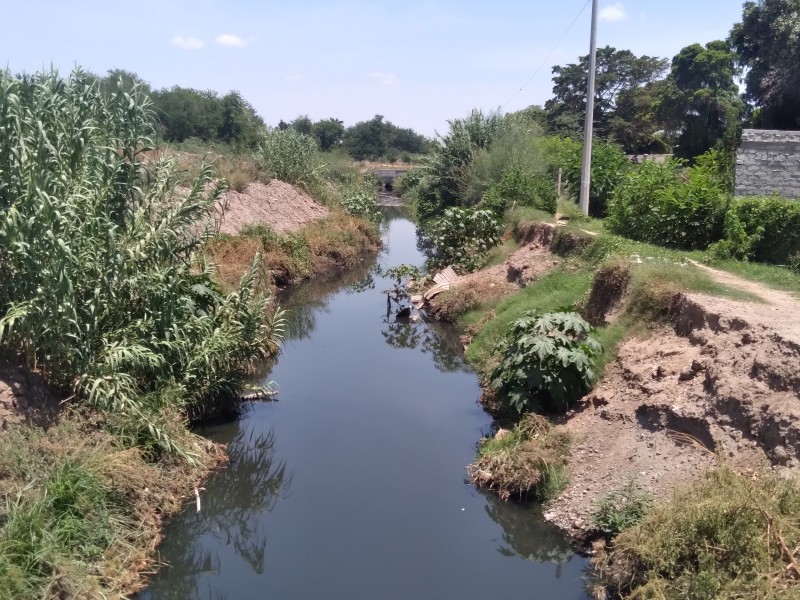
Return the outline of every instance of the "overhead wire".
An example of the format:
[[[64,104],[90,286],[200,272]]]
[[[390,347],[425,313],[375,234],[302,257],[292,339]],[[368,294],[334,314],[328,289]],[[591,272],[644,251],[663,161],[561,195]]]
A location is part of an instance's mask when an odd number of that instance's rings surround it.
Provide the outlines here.
[[[506,102],[501,105],[501,110],[503,109],[521,93],[524,89],[534,78],[555,52],[577,22],[592,0],[587,0],[565,31],[561,37],[556,43],[546,57],[542,61],[533,73],[528,79]]]

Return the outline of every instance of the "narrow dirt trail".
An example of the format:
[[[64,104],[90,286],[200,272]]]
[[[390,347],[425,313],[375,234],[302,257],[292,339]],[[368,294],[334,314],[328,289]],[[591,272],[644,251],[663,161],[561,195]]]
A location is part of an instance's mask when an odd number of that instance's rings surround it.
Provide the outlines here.
[[[691,261],[694,266],[711,277],[716,282],[727,287],[735,288],[752,294],[761,298],[763,302],[738,301],[730,299],[710,296],[703,294],[688,294],[689,298],[701,305],[710,313],[737,317],[751,326],[758,326],[773,330],[783,338],[800,345],[800,299],[788,292],[775,289],[759,283],[748,280],[728,272],[716,269]]]

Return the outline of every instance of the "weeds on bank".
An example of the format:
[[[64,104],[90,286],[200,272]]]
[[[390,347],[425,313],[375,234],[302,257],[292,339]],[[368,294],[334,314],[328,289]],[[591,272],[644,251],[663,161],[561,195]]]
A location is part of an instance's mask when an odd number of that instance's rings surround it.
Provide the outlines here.
[[[567,484],[566,463],[570,442],[566,434],[558,430],[544,417],[527,413],[512,430],[505,430],[495,437],[484,439],[480,444],[476,461],[468,467],[468,472],[475,483],[496,492],[502,498],[532,499],[544,503],[556,497]]]
[[[800,523],[796,517],[800,512],[800,489],[796,483],[762,471],[747,477],[723,465],[707,473],[704,479],[675,493],[671,501],[657,505],[640,524],[625,530],[617,537],[610,551],[600,553],[596,560],[599,592],[629,598],[657,598],[666,600],[692,598],[733,598],[778,599],[797,598],[800,593]]]

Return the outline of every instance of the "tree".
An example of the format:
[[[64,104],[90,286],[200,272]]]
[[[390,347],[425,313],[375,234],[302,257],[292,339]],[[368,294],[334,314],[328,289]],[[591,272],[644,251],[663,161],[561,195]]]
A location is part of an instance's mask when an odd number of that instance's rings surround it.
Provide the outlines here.
[[[745,68],[746,99],[760,109],[761,125],[768,128],[800,130],[800,34],[800,0],[760,0],[745,2],[742,22],[735,25],[731,33],[730,40],[740,66]]]
[[[667,129],[678,135],[678,143],[675,152],[679,157],[690,159],[704,153],[726,139],[726,135],[732,139],[744,107],[735,80],[737,72],[734,55],[726,41],[712,41],[704,47],[697,43],[683,48],[673,60],[670,74],[657,111]]]
[[[624,90],[618,95],[616,108],[608,123],[608,136],[621,146],[628,154],[665,153],[664,144],[656,139],[656,134],[662,127],[658,117],[657,110],[666,86],[665,80],[648,83],[643,86]]]
[[[311,119],[306,115],[301,115],[296,118],[290,123],[290,127],[291,127],[300,133],[307,135],[311,135],[313,125]]]
[[[241,97],[238,91],[233,91],[222,97],[222,122],[218,131],[218,138],[228,143],[243,147],[254,147],[265,127],[264,122],[251,105]]]
[[[597,50],[597,67],[594,118],[595,130],[600,137],[607,136],[610,121],[617,106],[618,98],[624,91],[634,89],[660,79],[667,67],[668,60],[647,56],[638,57],[628,50],[618,50],[609,46]],[[554,78],[553,97],[545,105],[548,115],[548,124],[553,133],[572,136],[579,136],[585,120],[586,95],[588,86],[589,56],[581,56],[578,63],[553,67]]]
[[[370,121],[360,122],[346,130],[344,144],[351,156],[357,160],[378,159],[386,155],[388,148],[388,137],[382,115],[376,115]]]
[[[317,139],[319,146],[322,151],[327,151],[341,144],[345,133],[345,129],[342,121],[334,118],[321,120],[314,123],[310,134]]]

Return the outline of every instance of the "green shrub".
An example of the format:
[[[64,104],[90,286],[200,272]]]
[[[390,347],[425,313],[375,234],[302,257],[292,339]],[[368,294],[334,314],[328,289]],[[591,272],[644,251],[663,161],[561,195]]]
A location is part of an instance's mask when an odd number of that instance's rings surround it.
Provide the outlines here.
[[[633,477],[624,486],[612,491],[598,500],[595,509],[590,518],[591,524],[608,537],[615,537],[624,530],[641,522],[653,507],[653,496],[639,484]]]
[[[375,193],[371,191],[369,192],[361,190],[356,192],[343,194],[340,202],[345,211],[352,215],[364,217],[373,221],[380,220],[381,214]]]
[[[316,140],[310,136],[299,132],[293,128],[286,129],[274,129],[268,132],[258,147],[257,155],[261,168],[271,177],[292,184],[300,185],[308,189],[312,189],[317,185],[324,166],[321,161]]]
[[[707,168],[700,166],[684,169],[682,161],[670,159],[663,164],[648,161],[628,173],[616,190],[608,208],[607,228],[612,232],[633,239],[665,246],[692,249],[703,249],[721,238],[725,212],[729,199],[712,172]]]
[[[782,264],[791,264],[792,257],[800,252],[800,202],[773,197],[771,198],[747,198],[737,199],[732,202],[725,216],[724,227],[725,239],[711,249],[712,253],[719,258],[753,259],[758,261]]]
[[[667,600],[740,598],[755,599],[789,599],[798,597],[797,549],[800,545],[800,528],[797,517],[800,512],[800,490],[795,482],[772,473],[759,472],[741,475],[726,466],[708,472],[703,479],[676,493],[669,502],[656,505],[640,523],[623,531],[615,540],[610,553],[601,552],[596,561],[597,581],[608,597],[637,598],[655,598]]]
[[[593,387],[596,379],[595,361],[602,351],[602,347],[593,335],[593,329],[579,314],[571,312],[557,312],[541,314],[535,311],[528,311],[512,323],[506,341],[501,344],[502,360],[490,375],[491,389],[505,398],[514,409],[521,413],[525,411],[556,413],[564,412]]]
[[[630,163],[619,146],[605,142],[594,143],[592,150],[591,180],[589,195],[589,215],[596,217],[601,217],[605,216],[610,199],[630,168]],[[563,147],[560,158],[565,178],[573,195],[578,196],[581,188],[582,170],[582,147],[578,144],[568,144]]]
[[[499,242],[503,226],[491,211],[471,208],[450,207],[446,209],[443,214],[428,225],[424,231],[425,241],[428,247],[429,263],[430,268],[439,268],[451,266],[460,270],[473,270],[479,267],[487,252]]]
[[[490,187],[485,196],[483,206],[502,216],[507,208],[512,205],[529,206],[555,215],[557,204],[557,192],[554,183],[548,175],[536,172],[527,171],[516,165],[512,165],[504,171],[500,182]]]

